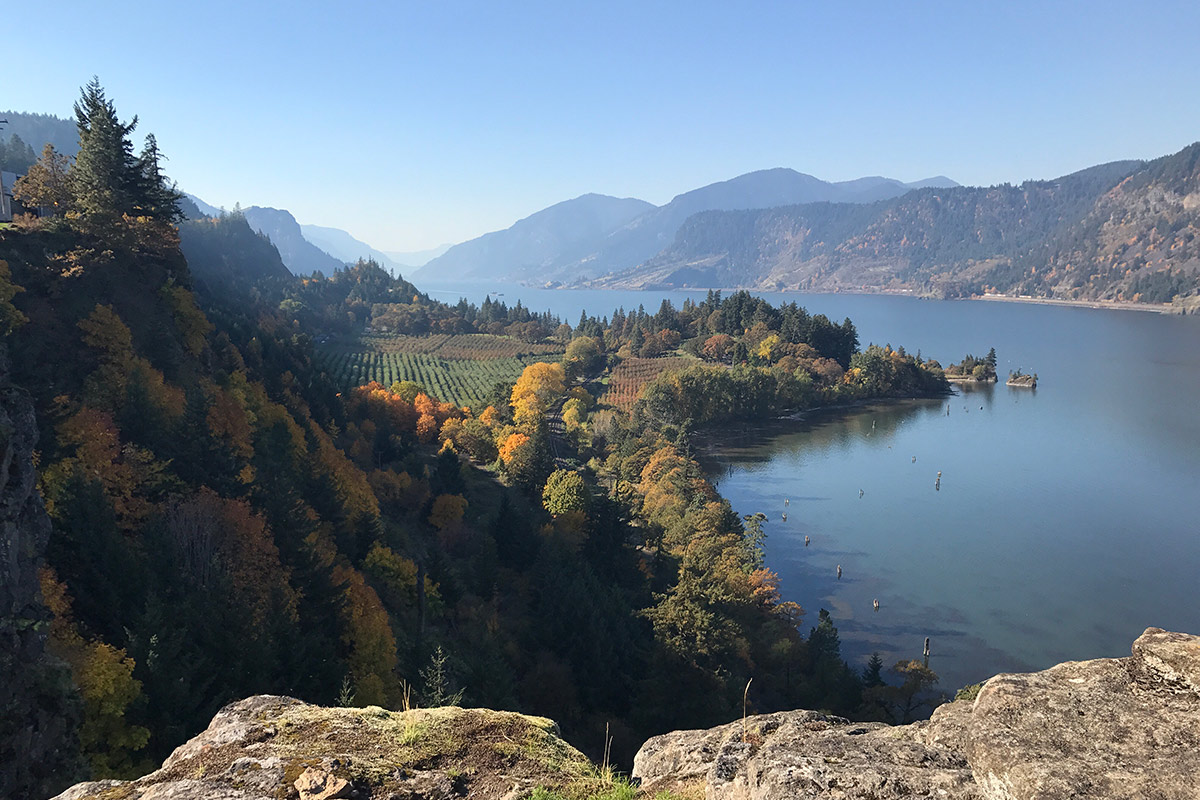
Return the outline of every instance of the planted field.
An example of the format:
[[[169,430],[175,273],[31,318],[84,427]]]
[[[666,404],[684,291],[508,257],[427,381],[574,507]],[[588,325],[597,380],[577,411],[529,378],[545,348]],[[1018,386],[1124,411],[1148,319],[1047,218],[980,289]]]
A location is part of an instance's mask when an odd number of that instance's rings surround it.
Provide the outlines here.
[[[478,407],[497,383],[515,381],[530,363],[559,360],[562,350],[553,346],[527,343],[505,337],[482,335],[436,335],[427,337],[377,336],[366,337],[356,342],[331,345],[320,352],[323,367],[333,380],[344,387],[360,386],[375,380],[386,387],[397,381],[413,381],[423,386],[433,397],[462,406]]]
[[[535,355],[542,356],[553,355],[556,361],[566,349],[557,343],[528,343],[512,337],[483,334],[436,334],[427,336],[367,336],[360,339],[361,348],[386,352],[438,355],[442,358],[464,360],[511,358]]]
[[[698,362],[694,359],[682,357],[644,358],[635,357],[624,360],[613,369],[608,390],[600,400],[611,406],[627,411],[631,409],[643,387],[665,372],[681,369]]]

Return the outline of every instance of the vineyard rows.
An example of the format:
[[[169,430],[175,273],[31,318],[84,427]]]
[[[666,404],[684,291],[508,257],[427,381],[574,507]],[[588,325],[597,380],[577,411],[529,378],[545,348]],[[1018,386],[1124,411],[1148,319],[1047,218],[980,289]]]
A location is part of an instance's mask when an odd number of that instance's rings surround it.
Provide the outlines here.
[[[430,354],[446,359],[471,360],[507,358],[517,358],[527,356],[555,356],[552,360],[558,360],[565,349],[562,345],[547,343],[530,343],[511,337],[482,334],[436,334],[427,336],[369,336],[361,338],[361,348],[389,353]]]
[[[473,360],[442,358],[425,353],[383,352],[377,350],[325,351],[322,357],[322,365],[331,378],[340,385],[348,388],[376,381],[385,386],[391,386],[393,382],[408,380],[420,384],[436,399],[477,408],[497,383],[515,381],[527,365],[547,359],[536,356],[479,358]]]
[[[678,370],[698,362],[694,359],[682,357],[644,358],[633,357],[625,359],[614,368],[610,379],[608,391],[604,394],[601,400],[611,406],[626,411],[631,410],[643,387],[665,372]]]

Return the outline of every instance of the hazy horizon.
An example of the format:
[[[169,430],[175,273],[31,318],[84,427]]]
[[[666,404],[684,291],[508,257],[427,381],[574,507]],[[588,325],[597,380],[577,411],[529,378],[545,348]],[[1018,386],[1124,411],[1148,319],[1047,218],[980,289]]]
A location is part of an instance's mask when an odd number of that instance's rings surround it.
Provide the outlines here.
[[[665,204],[676,194],[759,169],[787,167],[833,182],[877,174],[909,182],[941,174],[967,185],[983,185],[1055,177],[1101,162],[1166,155],[1200,139],[1200,109],[1181,98],[1200,8],[1178,2],[1146,8],[1100,3],[1083,11],[1018,4],[999,7],[863,5],[854,9],[784,6],[749,11],[710,4],[646,8],[632,2],[576,7],[541,2],[514,8],[467,4],[329,7],[309,2],[283,7],[218,3],[155,10],[120,2],[103,7],[71,2],[54,26],[41,25],[44,10],[20,5],[6,11],[10,62],[40,65],[4,87],[0,107],[67,116],[82,84],[97,74],[123,118],[140,115],[136,138],[153,131],[167,158],[166,171],[182,188],[217,206],[256,205],[289,209],[301,223],[340,228],[383,251],[421,251],[498,230],[549,205],[592,192]],[[1123,101],[1138,97],[1136,119]]]

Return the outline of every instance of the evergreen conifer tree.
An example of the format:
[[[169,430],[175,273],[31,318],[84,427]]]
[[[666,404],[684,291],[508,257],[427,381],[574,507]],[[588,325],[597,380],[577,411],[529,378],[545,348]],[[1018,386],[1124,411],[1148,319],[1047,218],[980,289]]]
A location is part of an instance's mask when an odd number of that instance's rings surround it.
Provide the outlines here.
[[[133,210],[133,199],[139,170],[129,137],[137,123],[137,116],[128,124],[121,123],[111,100],[107,99],[97,77],[93,78],[81,91],[81,97],[74,107],[81,145],[70,177],[76,208],[85,215],[123,214]]]
[[[179,205],[183,196],[161,171],[160,161],[165,159],[158,147],[154,134],[147,134],[143,151],[137,160],[134,200],[141,214],[166,222],[176,223],[182,220],[184,216]]]

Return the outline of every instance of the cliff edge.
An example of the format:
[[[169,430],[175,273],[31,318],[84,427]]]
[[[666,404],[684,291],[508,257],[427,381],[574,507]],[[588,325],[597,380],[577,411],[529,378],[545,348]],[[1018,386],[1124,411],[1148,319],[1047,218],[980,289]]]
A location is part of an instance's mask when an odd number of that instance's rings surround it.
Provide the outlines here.
[[[782,800],[786,798],[836,798],[840,800],[889,800],[901,798],[940,798],[950,800],[1056,800],[1060,798],[1190,800],[1200,797],[1200,638],[1149,627],[1133,644],[1131,657],[1063,663],[1039,673],[997,675],[986,682],[974,701],[959,701],[939,707],[930,720],[896,728],[880,723],[857,723],[810,711],[793,711],[757,716],[709,730],[676,732],[650,739],[636,755],[634,771],[645,791],[702,789],[707,800]]]
[[[133,782],[105,780],[76,784],[55,800],[280,800],[330,800],[337,798],[408,800],[470,797],[484,800],[528,797],[538,787],[550,790],[581,786],[600,777],[584,755],[560,738],[554,721],[515,713],[450,707],[393,712],[380,708],[323,708],[285,697],[263,695],[236,702],[219,711],[206,730],[175,750],[158,770]]]
[[[1149,628],[1134,642],[1131,657],[1064,663],[1038,673],[997,675],[986,682],[974,700],[940,706],[930,720],[897,727],[879,723],[858,723],[811,711],[791,711],[757,716],[708,730],[674,732],[648,740],[635,758],[634,777],[641,780],[639,796],[731,800],[939,798],[943,800],[1108,800],[1193,800],[1200,796],[1200,637]],[[379,708],[322,708],[284,697],[257,696],[230,705],[217,714],[207,730],[176,750],[158,771],[132,782],[106,781],[77,784],[55,800],[160,800],[289,798],[295,800],[344,798],[416,800],[626,797],[632,792],[612,793],[612,781],[560,737],[552,721],[508,712],[446,708],[392,712]]]

